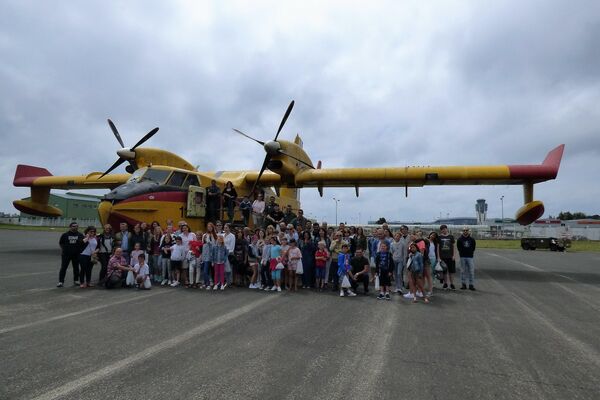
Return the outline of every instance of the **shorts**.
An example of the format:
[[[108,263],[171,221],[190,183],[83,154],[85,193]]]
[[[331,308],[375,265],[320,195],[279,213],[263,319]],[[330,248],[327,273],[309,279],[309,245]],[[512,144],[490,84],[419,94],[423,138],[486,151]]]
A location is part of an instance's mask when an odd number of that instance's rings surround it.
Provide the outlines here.
[[[182,260],[171,260],[171,269],[174,270],[182,270],[183,268],[183,264]]]
[[[281,271],[283,270],[273,270],[271,273],[272,279],[273,281],[282,279],[281,278]]]
[[[391,280],[389,275],[389,271],[385,270],[381,270],[379,276],[379,280],[380,286],[391,286]]]
[[[326,269],[324,268],[317,267],[315,270],[315,278],[317,279],[321,279],[321,280],[325,279],[326,271]]]
[[[456,267],[455,260],[454,260],[451,258],[441,258],[442,261],[447,265],[448,273],[452,273],[452,274],[456,273]]]

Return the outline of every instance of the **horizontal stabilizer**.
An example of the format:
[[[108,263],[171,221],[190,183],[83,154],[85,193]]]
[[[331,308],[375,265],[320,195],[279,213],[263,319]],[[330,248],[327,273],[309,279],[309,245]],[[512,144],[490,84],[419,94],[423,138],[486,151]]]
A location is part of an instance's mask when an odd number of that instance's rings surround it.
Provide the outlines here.
[[[14,178],[13,183],[14,186],[23,186],[27,187],[32,185],[36,178],[42,177],[53,176],[48,170],[44,168],[27,165],[19,164],[17,167]]]

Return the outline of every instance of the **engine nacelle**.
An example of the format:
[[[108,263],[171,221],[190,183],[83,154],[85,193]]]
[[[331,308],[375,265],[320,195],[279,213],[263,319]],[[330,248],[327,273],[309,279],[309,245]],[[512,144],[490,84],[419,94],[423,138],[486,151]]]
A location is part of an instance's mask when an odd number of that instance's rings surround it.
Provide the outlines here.
[[[538,219],[543,215],[545,210],[542,202],[535,200],[527,203],[518,210],[516,214],[516,220],[522,225],[528,225],[532,223]]]

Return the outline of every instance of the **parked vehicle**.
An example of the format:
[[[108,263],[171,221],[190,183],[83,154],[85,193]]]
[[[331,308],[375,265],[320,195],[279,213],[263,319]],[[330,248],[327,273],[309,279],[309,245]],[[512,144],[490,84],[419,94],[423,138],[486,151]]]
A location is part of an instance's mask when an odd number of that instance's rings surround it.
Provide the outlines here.
[[[571,247],[571,240],[566,238],[561,238],[559,239],[551,237],[528,237],[521,239],[521,245],[522,249],[526,250],[547,249],[554,251],[558,251],[562,252],[567,248]]]

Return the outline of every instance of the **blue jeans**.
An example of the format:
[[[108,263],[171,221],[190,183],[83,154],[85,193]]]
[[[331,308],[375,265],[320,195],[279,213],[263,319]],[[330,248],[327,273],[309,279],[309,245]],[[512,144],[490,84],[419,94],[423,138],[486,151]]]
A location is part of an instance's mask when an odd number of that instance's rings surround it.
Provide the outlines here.
[[[466,285],[467,279],[468,278],[469,285],[474,285],[474,280],[475,276],[474,269],[475,268],[473,258],[462,257],[460,258],[461,266],[461,282]]]
[[[398,290],[403,289],[404,286],[403,275],[405,264],[403,260],[401,261],[394,261],[395,267],[395,288]]]
[[[210,284],[210,270],[211,262],[209,261],[204,261],[202,264],[202,272],[204,284],[205,286],[209,286]]]

